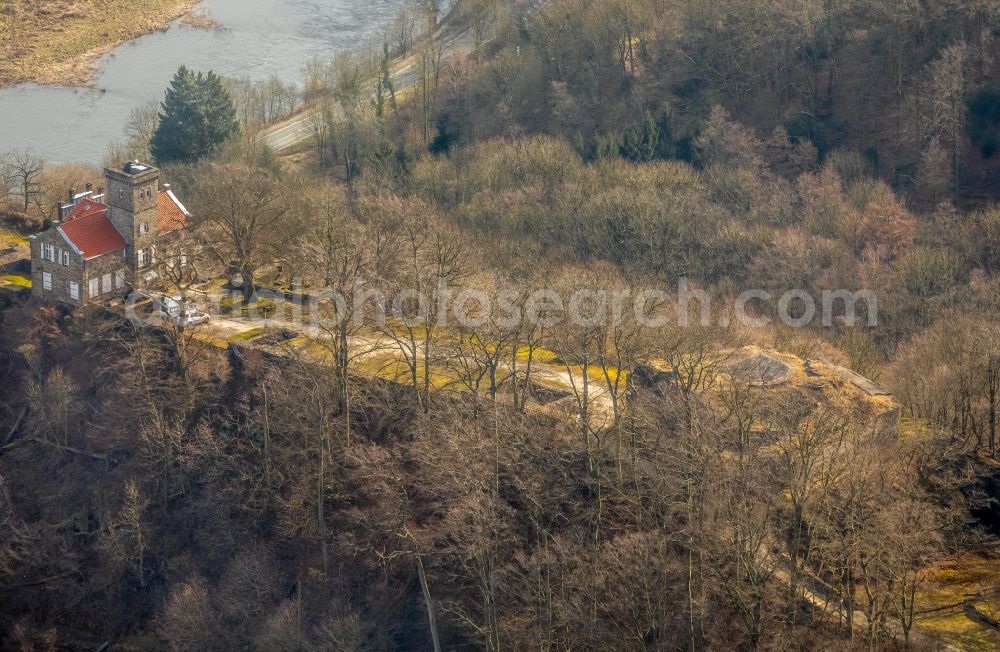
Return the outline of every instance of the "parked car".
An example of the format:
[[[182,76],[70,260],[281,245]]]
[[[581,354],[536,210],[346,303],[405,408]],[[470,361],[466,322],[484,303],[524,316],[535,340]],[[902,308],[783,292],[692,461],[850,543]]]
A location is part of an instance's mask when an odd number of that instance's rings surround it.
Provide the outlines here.
[[[180,297],[163,296],[156,299],[159,306],[159,315],[164,319],[179,326],[186,327],[194,326],[210,322],[210,316],[199,309],[197,305],[192,303],[184,303]]]

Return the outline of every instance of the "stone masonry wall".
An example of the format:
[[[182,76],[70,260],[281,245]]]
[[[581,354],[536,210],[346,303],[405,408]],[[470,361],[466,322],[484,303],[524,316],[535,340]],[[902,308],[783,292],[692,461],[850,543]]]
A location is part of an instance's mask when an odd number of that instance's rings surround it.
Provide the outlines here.
[[[139,250],[148,251],[157,244],[157,195],[159,188],[159,170],[153,167],[144,172],[134,174],[110,168],[105,170],[105,178],[108,185],[106,199],[108,207],[108,217],[125,239],[128,245],[126,254],[131,268],[138,270],[149,267],[138,265],[137,254]],[[140,226],[146,224],[147,231],[142,234]]]
[[[30,239],[32,259],[32,295],[37,300],[48,302],[60,302],[70,305],[77,306],[93,302],[103,302],[123,295],[128,287],[116,288],[115,271],[126,271],[126,285],[130,279],[126,267],[123,251],[114,252],[86,261],[79,255],[69,249],[65,241],[54,227]],[[102,282],[99,294],[95,298],[89,295],[89,279],[94,278],[103,279],[105,274],[111,274],[111,286],[106,292]],[[42,244],[52,244],[56,250],[56,262],[50,261],[43,257],[41,248]],[[72,299],[70,293],[70,282],[79,283],[79,299]],[[52,274],[52,290],[44,290],[43,273]],[[69,252],[69,265],[62,265],[59,249]]]
[[[128,291],[129,276],[123,251],[110,253],[84,262],[84,281],[83,290],[86,295],[86,302],[105,302],[115,298],[123,298]],[[90,280],[95,278],[99,280],[100,289],[98,295],[93,297],[89,295]],[[116,287],[115,273],[120,271],[125,272],[125,285],[120,288]],[[106,274],[111,274],[110,287],[106,288],[103,280]]]
[[[55,228],[51,228],[30,239],[32,264],[31,278],[32,282],[32,294],[35,299],[48,302],[60,302],[72,305],[82,305],[85,298],[83,279],[84,262],[81,257],[70,249],[65,241]],[[52,244],[56,252],[56,260],[52,262],[44,258],[42,252],[42,244]],[[80,287],[80,300],[74,300],[70,297],[69,282],[77,282]],[[52,290],[44,290],[43,272],[48,272],[52,278]],[[68,266],[62,264],[59,254],[60,249],[70,252]]]

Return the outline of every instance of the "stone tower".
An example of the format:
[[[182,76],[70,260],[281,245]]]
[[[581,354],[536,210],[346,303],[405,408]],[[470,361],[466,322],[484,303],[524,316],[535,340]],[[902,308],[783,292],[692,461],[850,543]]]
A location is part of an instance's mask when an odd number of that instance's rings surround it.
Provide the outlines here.
[[[129,266],[138,273],[150,267],[154,262],[157,239],[157,207],[160,173],[157,168],[131,161],[119,169],[107,168],[105,174],[107,183],[106,200],[108,207],[108,218],[127,241],[126,259]]]

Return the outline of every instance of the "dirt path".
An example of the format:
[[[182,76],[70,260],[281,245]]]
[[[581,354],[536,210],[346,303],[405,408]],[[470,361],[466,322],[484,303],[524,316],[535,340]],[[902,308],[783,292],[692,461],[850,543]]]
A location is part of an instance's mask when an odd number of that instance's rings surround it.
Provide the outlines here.
[[[212,320],[201,328],[212,336],[227,340],[263,327],[273,330],[284,329],[317,341],[328,339],[329,335],[320,325],[270,318],[265,320],[213,315]],[[411,354],[385,333],[374,330],[368,330],[351,336],[349,342],[354,362],[385,358],[387,363],[406,363],[406,357]],[[573,372],[561,363],[551,363],[534,360],[532,364],[532,384],[557,392],[567,394],[573,399],[573,410],[577,409],[576,397],[582,394],[583,374]],[[610,425],[615,415],[609,391],[605,382],[591,379],[588,390],[588,404],[591,418],[598,429]],[[452,355],[454,351],[444,351],[439,348],[431,353],[436,360],[441,356]],[[423,364],[424,353],[419,349],[413,353],[418,364]],[[507,364],[502,368],[508,376],[512,371]],[[245,343],[253,346],[252,339]]]

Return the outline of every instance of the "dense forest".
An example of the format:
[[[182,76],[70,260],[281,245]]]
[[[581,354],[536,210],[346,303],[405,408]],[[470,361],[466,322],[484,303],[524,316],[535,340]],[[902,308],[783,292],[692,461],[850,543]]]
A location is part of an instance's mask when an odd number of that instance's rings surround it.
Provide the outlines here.
[[[278,110],[264,110],[267,85],[223,79],[241,123],[239,135],[199,159],[162,161],[163,173],[196,216],[184,243],[191,266],[161,272],[171,291],[234,286],[232,301],[281,312],[280,296],[337,292],[351,301],[317,303],[309,329],[267,328],[245,341],[166,324],[147,329],[102,306],[71,311],[22,299],[4,302],[0,358],[0,648],[25,650],[854,649],[994,649],[1000,642],[997,413],[1000,390],[1000,7],[993,0],[867,2],[862,0],[554,0],[544,3],[466,0],[447,19],[477,40],[472,55],[450,57],[422,25],[434,11],[424,3],[401,17],[377,47],[303,65],[301,93],[313,137],[289,153],[265,146],[266,124],[286,112],[289,90],[277,83]],[[855,323],[782,325],[776,301],[754,304],[769,324],[583,323],[481,319],[457,325],[407,319],[370,322],[371,304],[353,300],[367,282],[391,297],[419,288],[435,309],[465,287],[525,309],[533,289],[570,299],[578,290],[675,290],[681,278],[715,306],[730,306],[748,288],[773,295],[869,290],[878,298]],[[53,166],[16,152],[4,160],[5,226],[26,233],[43,227],[71,187],[100,184],[99,169]],[[157,112],[141,111],[107,157],[149,159]],[[772,383],[737,359],[747,351],[793,369],[786,382]],[[410,57],[417,85],[396,90],[390,70],[396,55]],[[975,561],[976,591],[946,589],[969,573]],[[676,296],[652,309],[675,314]],[[560,394],[546,376],[570,379]]]

